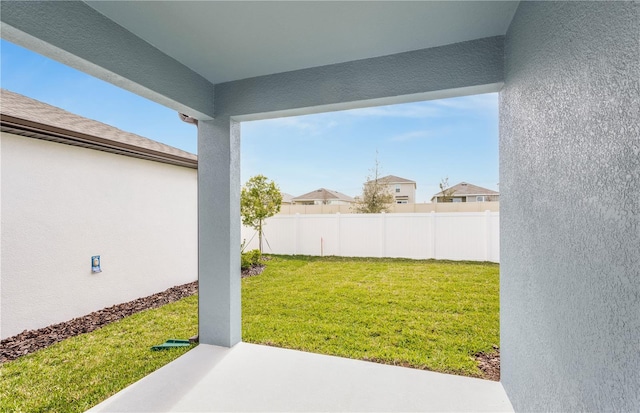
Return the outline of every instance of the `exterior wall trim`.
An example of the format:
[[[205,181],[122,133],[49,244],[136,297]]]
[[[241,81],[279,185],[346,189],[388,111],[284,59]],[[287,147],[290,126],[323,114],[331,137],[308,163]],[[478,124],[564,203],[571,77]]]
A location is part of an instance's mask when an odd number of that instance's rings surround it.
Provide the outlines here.
[[[197,169],[198,165],[197,159],[188,158],[176,155],[111,140],[95,136],[18,118],[3,114],[0,117],[0,130],[4,132],[11,133],[31,138],[40,139],[112,153],[122,155],[180,166]]]

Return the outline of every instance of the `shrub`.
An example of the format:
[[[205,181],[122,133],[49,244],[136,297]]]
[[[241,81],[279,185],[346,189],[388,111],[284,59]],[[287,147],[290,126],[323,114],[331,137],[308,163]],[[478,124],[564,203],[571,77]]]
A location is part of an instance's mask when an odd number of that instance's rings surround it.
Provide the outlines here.
[[[260,263],[261,257],[261,252],[257,249],[255,249],[247,252],[241,253],[241,268],[244,269],[249,268]]]

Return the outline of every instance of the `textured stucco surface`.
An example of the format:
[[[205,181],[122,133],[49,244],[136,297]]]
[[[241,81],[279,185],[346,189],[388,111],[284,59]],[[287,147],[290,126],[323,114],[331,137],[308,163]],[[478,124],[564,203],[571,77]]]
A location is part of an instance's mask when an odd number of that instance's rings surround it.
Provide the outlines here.
[[[68,65],[174,109],[202,119],[210,119],[213,115],[213,84],[181,63],[165,54],[80,1],[1,1],[0,7],[2,22],[2,37]]]
[[[521,2],[505,39],[505,84],[500,100],[501,274],[501,337],[502,381],[516,411],[640,411],[640,36],[639,3],[630,2],[592,2],[586,3]]]
[[[194,281],[197,277],[197,170],[10,134],[2,132],[0,136],[1,160],[1,248],[2,266],[0,276],[0,338],[6,338],[27,329],[33,329],[72,319],[106,307],[162,291],[173,286]],[[91,273],[91,259],[93,255],[101,255],[102,273]]]
[[[228,117],[221,116],[212,121],[200,121],[198,127],[198,149],[199,159],[198,182],[198,215],[199,231],[198,235],[199,301],[199,327],[200,343],[229,347],[241,341],[240,236],[240,131],[239,124]]]
[[[230,82],[215,85],[215,113],[235,116],[286,111],[294,109],[318,107],[323,111],[394,103],[391,99],[398,97],[398,101],[421,100],[499,91],[502,85],[503,75],[503,35],[432,48],[294,71]],[[447,95],[441,91],[450,91]]]

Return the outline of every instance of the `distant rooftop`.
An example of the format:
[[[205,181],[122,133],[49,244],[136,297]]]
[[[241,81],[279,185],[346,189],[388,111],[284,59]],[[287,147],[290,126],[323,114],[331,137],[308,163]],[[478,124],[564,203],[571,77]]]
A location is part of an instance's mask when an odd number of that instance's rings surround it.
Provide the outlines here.
[[[345,194],[341,193],[337,191],[330,190],[323,188],[321,188],[316,190],[293,198],[294,201],[322,200],[330,200],[334,199],[341,200],[349,202],[356,202],[353,198]]]
[[[452,192],[453,196],[469,196],[492,195],[499,195],[499,192],[464,182],[458,184],[449,188]],[[441,192],[434,194],[433,198],[443,195],[442,190]]]
[[[281,194],[282,196],[282,203],[286,204],[290,204],[292,202],[293,198],[294,197],[290,194],[282,192]]]
[[[188,152],[173,147],[114,127],[94,120],[88,119],[61,109],[5,89],[0,89],[0,130],[6,132],[33,138],[41,139],[123,155],[193,168],[197,168],[197,156]]]
[[[387,176],[379,178],[378,179],[379,182],[382,182],[386,184],[405,183],[411,183],[416,184],[416,182],[415,181],[400,177],[393,175],[387,175]],[[373,182],[373,180],[369,181],[367,182]]]

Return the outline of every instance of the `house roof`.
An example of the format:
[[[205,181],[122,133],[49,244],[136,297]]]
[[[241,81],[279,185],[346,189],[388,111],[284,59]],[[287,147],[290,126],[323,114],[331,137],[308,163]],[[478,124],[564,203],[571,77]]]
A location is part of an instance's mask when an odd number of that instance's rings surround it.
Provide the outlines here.
[[[415,181],[400,177],[393,175],[389,175],[380,178],[377,180],[386,184],[405,183],[413,183],[415,186],[416,182]],[[368,181],[367,182],[367,183],[372,182],[374,181],[372,180]]]
[[[453,196],[463,196],[486,195],[499,195],[499,192],[464,182],[462,182],[450,188],[453,192]],[[442,191],[433,195],[432,199],[443,195]]]
[[[294,201],[315,200],[330,200],[334,199],[341,200],[348,202],[356,202],[353,198],[345,194],[335,191],[330,190],[323,188],[321,188],[316,190],[293,198]]]
[[[282,196],[282,203],[291,203],[293,199],[293,196],[290,194],[282,192],[281,194]]]
[[[197,156],[187,152],[114,127],[94,120],[88,119],[61,109],[5,89],[0,89],[0,129],[4,132],[98,150],[139,158],[194,168],[197,168]]]

